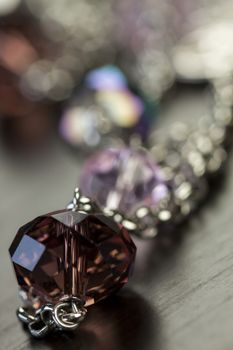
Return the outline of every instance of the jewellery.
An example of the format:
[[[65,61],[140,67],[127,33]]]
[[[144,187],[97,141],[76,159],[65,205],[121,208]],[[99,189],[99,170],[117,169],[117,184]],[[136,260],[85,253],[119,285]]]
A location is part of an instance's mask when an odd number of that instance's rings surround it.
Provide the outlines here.
[[[118,290],[126,283],[132,271],[133,263],[135,258],[136,248],[124,226],[117,224],[100,210],[90,199],[81,195],[80,191],[76,188],[73,200],[66,209],[41,216],[37,218],[20,228],[13,241],[9,250],[20,289],[20,293],[25,305],[17,310],[18,318],[27,325],[30,332],[33,336],[40,338],[52,331],[74,330],[84,318],[87,311],[85,307],[93,304],[107,297]]]
[[[71,145],[77,147],[87,149],[91,149],[108,144],[116,144],[123,141],[128,142],[134,137],[138,137],[143,143],[147,139],[150,127],[156,118],[155,103],[146,99],[132,91],[126,78],[122,71],[114,65],[108,65],[92,70],[85,76],[85,80],[83,85],[75,94],[64,111],[60,123],[60,133],[65,140]]]
[[[86,162],[81,173],[80,187],[84,194],[88,195],[95,199],[100,206],[108,209],[117,223],[126,220],[126,227],[141,237],[155,237],[159,232],[169,231],[190,215],[205,196],[208,186],[209,178],[221,170],[227,155],[226,150],[229,131],[232,125],[232,84],[225,80],[214,82],[213,91],[215,102],[210,118],[200,120],[199,127],[189,129],[187,125],[181,124],[172,126],[170,135],[166,135],[160,130],[151,135],[149,147],[150,151],[120,148],[104,150]],[[131,221],[129,225],[127,220]]]
[[[212,122],[201,124],[200,130],[188,130],[185,125],[177,125],[172,131],[172,135],[159,141],[153,133],[149,141],[150,154],[144,150],[128,149],[119,149],[109,150],[96,158],[94,165],[88,166],[88,172],[82,176],[82,188],[96,198],[102,207],[103,214],[87,197],[83,197],[77,189],[73,201],[67,209],[37,218],[20,229],[11,246],[10,251],[19,283],[22,288],[21,295],[28,306],[18,309],[18,316],[22,322],[26,323],[32,335],[41,337],[52,331],[75,329],[86,315],[85,307],[106,297],[126,283],[135,255],[135,247],[125,229],[144,237],[154,237],[159,233],[172,229],[190,215],[204,196],[209,177],[220,170],[226,157],[225,147],[228,131],[232,122],[231,106],[226,99],[229,86],[221,87],[222,81],[214,82],[215,103]],[[75,85],[72,74],[73,65],[68,71],[66,59],[54,62],[39,60],[24,73],[21,80],[23,88],[33,94],[39,99],[63,100]],[[133,49],[128,55],[127,65],[133,55],[135,60],[130,73],[146,96],[153,96],[155,89],[151,65],[154,69],[153,55],[156,51],[149,45],[148,51],[137,59]],[[167,87],[166,82],[154,96],[159,99],[162,93]],[[101,108],[106,107],[106,99],[99,99]],[[136,93],[130,90],[130,101],[135,100]],[[33,83],[36,72],[40,78],[38,84]],[[62,33],[55,38],[63,42],[64,37]],[[68,60],[74,58],[77,52],[75,48]],[[145,73],[145,62],[151,64]],[[115,89],[113,94],[119,96],[119,90]],[[78,81],[79,72],[77,68],[75,77]],[[59,90],[63,82],[64,77],[64,90]],[[76,41],[73,37],[68,46]],[[139,67],[140,75],[134,74]],[[84,69],[90,69],[90,62]],[[106,32],[102,40],[105,44]],[[138,53],[143,48],[139,45]],[[65,15],[61,21],[67,20]]]

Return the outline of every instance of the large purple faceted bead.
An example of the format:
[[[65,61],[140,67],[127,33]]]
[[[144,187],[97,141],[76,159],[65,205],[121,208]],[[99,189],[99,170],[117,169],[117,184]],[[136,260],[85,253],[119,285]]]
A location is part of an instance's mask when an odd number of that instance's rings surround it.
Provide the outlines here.
[[[93,304],[107,297],[112,293],[117,291],[128,282],[128,278],[131,274],[135,258],[136,248],[126,229],[101,213],[89,214],[81,211],[63,210],[43,215],[33,220],[19,229],[9,249],[19,286],[26,296],[27,302],[30,306],[36,309],[46,303],[56,304],[64,296],[75,296],[82,300],[86,306]]]
[[[152,207],[156,207],[161,200],[166,197],[168,193],[168,188],[163,173],[160,168],[150,157],[146,151],[126,148],[109,149],[99,152],[85,163],[81,174],[80,183],[81,191],[86,195],[92,197],[102,207],[106,207],[113,210],[116,210],[127,215],[128,217],[133,216],[138,208],[143,206]]]

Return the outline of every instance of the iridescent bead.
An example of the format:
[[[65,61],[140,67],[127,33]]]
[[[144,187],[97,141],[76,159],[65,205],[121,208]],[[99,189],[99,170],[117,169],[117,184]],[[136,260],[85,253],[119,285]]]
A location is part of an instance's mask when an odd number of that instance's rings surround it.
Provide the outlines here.
[[[131,89],[126,77],[120,69],[114,66],[109,65],[98,68],[91,71],[85,77],[84,83],[64,111],[60,121],[60,133],[65,140],[74,147],[78,147],[95,148],[101,145],[112,142],[112,139],[120,139],[129,144],[131,136],[137,136],[140,140],[145,141],[149,132],[149,128],[155,116],[155,105],[145,100]]]

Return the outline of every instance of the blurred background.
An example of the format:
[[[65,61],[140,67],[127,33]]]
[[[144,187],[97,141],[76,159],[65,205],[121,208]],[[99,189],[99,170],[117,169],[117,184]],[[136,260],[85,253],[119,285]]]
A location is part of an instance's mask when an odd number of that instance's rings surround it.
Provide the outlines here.
[[[22,349],[53,347],[52,343],[39,345],[29,341],[17,323],[11,309],[17,306],[16,293],[17,289],[9,259],[7,249],[17,229],[25,223],[39,214],[63,208],[70,200],[74,186],[78,183],[81,164],[92,153],[106,146],[129,144],[146,146],[151,133],[162,125],[168,129],[172,120],[184,120],[188,123],[196,122],[197,116],[208,114],[213,103],[209,88],[210,82],[231,80],[233,68],[233,0],[166,0],[98,0],[0,0],[0,219],[1,231],[0,258],[1,266],[0,270],[2,305],[0,320],[5,326],[0,329],[0,349],[18,349]],[[95,329],[97,338],[108,332],[109,336],[105,344],[92,342],[90,348],[86,337],[83,345],[68,341],[70,349],[116,349],[163,348],[154,333],[161,327],[152,309],[134,293],[129,299],[129,314],[138,306],[140,313],[133,326],[140,336],[131,344],[127,334],[134,338],[131,321],[126,311],[122,315],[112,307],[114,316],[110,321],[110,331],[106,324],[104,310],[98,311],[91,316],[91,326]],[[157,300],[147,290],[157,292],[157,284],[161,283],[163,290],[170,290],[172,283],[164,282],[166,272],[177,286],[177,294],[183,287],[183,266],[182,261],[175,272],[171,260],[158,272],[146,270],[149,258],[142,257],[153,248],[150,243],[140,243],[140,257],[133,286],[137,293],[151,296],[150,304]],[[223,349],[220,334],[211,342],[211,332],[205,332],[205,327],[201,323],[193,332],[188,331],[172,345],[168,339],[166,349],[194,349],[198,346],[206,350]],[[208,229],[208,223],[218,228],[216,212],[231,216],[230,207],[233,197],[233,183],[229,180],[226,184],[228,196],[228,206],[206,211],[204,223],[189,230],[200,233]],[[184,307],[177,316],[169,309],[173,316],[168,323],[168,337],[173,337],[178,316],[179,329],[183,329],[182,315],[190,313],[198,318],[198,308],[184,298]],[[125,321],[128,332],[119,332],[126,342],[116,342],[115,328],[120,329],[114,318]],[[194,263],[194,280],[189,281],[191,286],[205,278],[203,264],[198,267]],[[187,263],[184,275],[192,273],[192,260],[202,259],[193,253]],[[215,303],[216,297],[224,298],[220,291],[210,294],[210,306]],[[140,322],[145,309],[148,316],[140,329]],[[208,264],[215,264],[211,251],[207,256]],[[127,303],[123,295],[120,305],[124,311]],[[164,264],[164,256],[161,263],[152,259],[156,267]],[[218,331],[217,323],[213,323],[213,334]],[[159,307],[162,311],[167,308],[164,301]],[[104,329],[98,328],[96,322],[103,323]],[[198,245],[198,253],[202,251],[201,243],[193,243]],[[12,324],[16,333],[11,337]],[[230,320],[224,331],[230,330]],[[220,319],[225,314],[225,310],[220,312]],[[151,277],[155,284],[149,286]],[[201,331],[202,338],[195,337]],[[190,335],[196,338],[189,342]],[[147,327],[147,322],[151,324],[151,329]],[[62,347],[67,342],[63,338]],[[186,256],[191,252],[188,247]],[[147,344],[148,336],[152,341]]]
[[[233,50],[233,25],[232,20],[233,6],[231,1],[191,1],[173,0],[168,1],[152,0],[141,1],[135,0],[120,1],[102,0],[97,4],[93,1],[0,0],[0,91],[1,139],[5,147],[17,153],[31,153],[47,147],[52,135],[56,135],[78,154],[88,151],[93,151],[104,144],[113,144],[123,141],[128,143],[132,136],[146,142],[148,134],[160,115],[159,111],[167,92],[179,82],[196,85],[214,79],[225,78],[231,75]]]

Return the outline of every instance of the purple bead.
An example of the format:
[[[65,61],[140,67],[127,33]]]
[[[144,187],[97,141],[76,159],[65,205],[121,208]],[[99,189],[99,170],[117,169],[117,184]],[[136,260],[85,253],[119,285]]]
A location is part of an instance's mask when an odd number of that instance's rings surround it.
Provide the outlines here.
[[[19,286],[27,296],[29,305],[36,309],[46,303],[56,304],[62,297],[71,295],[80,299],[88,306],[104,299],[127,283],[132,271],[136,252],[136,248],[126,229],[111,220],[101,213],[96,212],[91,214],[83,212],[64,209],[59,211],[43,215],[31,221],[19,229],[9,249]]]
[[[162,172],[158,165],[156,165],[147,152],[143,150],[137,150],[126,148],[120,149],[108,149],[98,153],[92,157],[85,163],[81,174],[80,183],[80,188],[84,194],[96,200],[100,206],[119,211],[129,216],[134,215],[136,209],[143,206],[156,207],[160,201],[167,195],[168,189]]]

